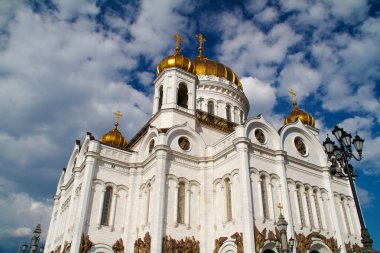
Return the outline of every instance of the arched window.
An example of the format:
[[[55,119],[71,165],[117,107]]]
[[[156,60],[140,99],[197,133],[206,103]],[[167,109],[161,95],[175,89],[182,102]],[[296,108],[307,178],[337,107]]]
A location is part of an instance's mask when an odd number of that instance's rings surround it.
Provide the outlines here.
[[[262,196],[262,202],[263,214],[265,219],[269,219],[269,212],[268,195],[266,183],[266,177],[264,176],[262,176],[260,182]]]
[[[180,182],[179,184],[178,191],[178,201],[177,218],[177,223],[184,224],[185,222],[185,184],[184,182]]]
[[[242,110],[241,112],[240,110],[240,123],[243,124],[243,115],[244,115]]]
[[[182,107],[187,108],[188,108],[188,90],[186,85],[182,83],[179,86],[178,91],[177,104]]]
[[[149,144],[149,152],[150,154],[153,150],[155,144],[154,139],[152,139]]]
[[[226,197],[226,219],[227,221],[231,221],[232,219],[232,214],[231,197],[231,183],[229,178],[225,179],[225,185],[226,193],[225,191]]]
[[[158,110],[160,110],[162,106],[163,98],[163,88],[164,87],[160,86],[159,91],[159,97]]]
[[[318,225],[320,229],[323,229],[323,226],[321,216],[320,207],[318,199],[318,194],[317,190],[314,190],[314,201],[316,209],[318,222]]]
[[[276,253],[274,251],[270,249],[266,249],[263,253]]]
[[[214,103],[211,101],[209,101],[208,104],[208,114],[213,115],[214,115]]]
[[[226,107],[226,119],[229,121],[231,121],[231,107],[232,106],[228,105]]]
[[[305,191],[307,205],[309,218],[310,222],[310,226],[311,228],[315,228],[314,219],[312,209],[310,197],[310,193],[308,187]]]
[[[106,189],[104,196],[103,206],[102,208],[101,225],[107,226],[109,222],[110,212],[112,197],[113,192],[113,188],[111,186],[107,186]]]
[[[301,223],[302,226],[304,227],[306,223],[305,220],[303,205],[303,202],[301,193],[301,189],[299,185],[297,185],[296,191],[298,204],[299,208],[299,212]]]
[[[347,212],[344,199],[342,196],[341,200],[341,204],[344,217],[345,225],[346,225],[347,233],[351,235],[351,231],[348,218]]]

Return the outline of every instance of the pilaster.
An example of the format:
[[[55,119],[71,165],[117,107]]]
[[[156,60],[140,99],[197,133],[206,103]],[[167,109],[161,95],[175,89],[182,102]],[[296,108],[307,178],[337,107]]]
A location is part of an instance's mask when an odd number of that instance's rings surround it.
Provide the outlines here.
[[[248,149],[249,139],[245,137],[243,132],[244,128],[241,126],[237,126],[236,130],[239,137],[234,140],[234,144],[240,161],[239,168],[240,182],[241,200],[241,204],[242,216],[245,217],[245,221],[243,223],[243,236],[244,252],[255,252],[254,226],[252,194],[251,185],[249,166],[249,162]]]
[[[151,252],[161,252],[162,248],[163,233],[164,227],[164,223],[165,217],[164,217],[166,189],[166,175],[168,154],[168,147],[159,144],[156,148],[157,155],[156,157],[157,161],[156,165],[155,182],[153,186],[153,197],[154,195],[153,208],[152,212],[154,216],[152,220],[151,233]]]

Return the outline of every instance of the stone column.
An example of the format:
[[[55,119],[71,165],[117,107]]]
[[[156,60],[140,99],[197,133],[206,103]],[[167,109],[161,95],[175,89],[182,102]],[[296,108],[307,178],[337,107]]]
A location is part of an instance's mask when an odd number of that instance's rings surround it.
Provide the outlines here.
[[[191,207],[190,209],[191,200],[190,202],[191,194],[190,186],[188,185],[186,190],[185,207],[185,220],[186,228],[189,229],[190,229],[190,213]]]
[[[243,234],[244,252],[250,253],[255,251],[254,228],[253,204],[252,199],[252,193],[250,175],[249,160],[248,149],[249,139],[245,137],[244,130],[244,126],[236,126],[236,133],[238,137],[234,141],[234,143],[240,163],[239,166],[240,183],[241,199],[241,203],[242,217],[244,217],[245,221],[243,224]]]
[[[163,233],[165,216],[164,212],[165,208],[166,190],[166,175],[167,167],[168,151],[168,147],[163,145],[157,145],[156,150],[157,154],[156,159],[155,178],[155,182],[153,188],[153,195],[154,197],[152,214],[154,212],[154,216],[152,220],[151,233],[151,252],[161,252],[162,248]]]
[[[173,215],[173,225],[175,228],[178,224],[178,196],[179,186],[177,183],[177,186],[175,188],[174,199],[174,203],[173,208],[174,206]]]

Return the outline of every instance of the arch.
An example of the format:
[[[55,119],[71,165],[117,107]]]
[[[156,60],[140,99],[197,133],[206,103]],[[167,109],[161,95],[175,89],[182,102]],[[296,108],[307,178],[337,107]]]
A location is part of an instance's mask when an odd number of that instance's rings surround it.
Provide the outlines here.
[[[256,139],[254,133],[257,128],[259,128],[264,132],[266,141],[264,145],[269,148],[274,150],[278,150],[281,149],[281,140],[276,128],[263,117],[261,115],[257,117],[246,121],[244,127],[246,136],[255,143],[259,143]]]
[[[177,105],[186,108],[188,108],[188,89],[186,84],[184,83],[180,83],[178,88],[177,99]]]
[[[101,225],[108,226],[110,217],[111,205],[113,193],[113,187],[111,186],[107,186],[105,190],[103,203],[102,210],[101,221]]]
[[[311,253],[332,253],[332,252],[329,247],[324,244],[319,238],[314,238],[312,243],[310,247],[308,252]]]
[[[223,244],[218,251],[218,253],[237,253],[237,247],[234,241],[235,240],[229,239],[227,239]]]
[[[209,101],[207,105],[208,114],[213,115],[215,114],[214,102],[213,101]]]
[[[92,246],[89,252],[90,253],[113,253],[112,247],[108,245],[100,243],[98,244],[96,244]]]

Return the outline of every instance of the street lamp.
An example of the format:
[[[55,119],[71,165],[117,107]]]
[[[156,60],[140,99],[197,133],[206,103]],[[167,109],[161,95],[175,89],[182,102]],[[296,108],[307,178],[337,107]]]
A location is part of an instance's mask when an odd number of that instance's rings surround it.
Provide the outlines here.
[[[29,252],[31,253],[35,253],[38,247],[39,242],[40,240],[41,230],[41,226],[42,225],[38,224],[33,232],[33,236],[31,240],[31,243],[29,247]],[[28,248],[28,244],[25,242],[22,246],[22,253],[26,253]],[[42,244],[39,248],[39,253],[43,253],[44,249],[44,247]],[[18,249],[17,253],[20,251]]]
[[[363,248],[364,252],[377,252],[372,247],[373,240],[372,240],[368,231],[365,225],[364,220],[361,209],[359,203],[355,186],[354,182],[354,178],[357,174],[353,167],[349,162],[353,158],[358,161],[359,161],[363,158],[362,155],[364,139],[360,138],[357,134],[352,141],[352,135],[339,126],[335,125],[332,131],[332,133],[338,141],[339,145],[337,145],[327,136],[326,140],[323,143],[324,149],[328,156],[328,159],[332,162],[332,166],[330,168],[330,172],[333,176],[344,177],[348,178],[350,185],[361,227],[361,232]],[[358,155],[356,155],[352,152],[352,148],[351,144],[353,144]]]
[[[280,232],[280,238],[277,238],[281,241],[277,241],[276,244],[277,251],[280,253],[289,253],[293,251],[294,244],[294,240],[293,238],[287,239],[287,228],[288,224],[283,215],[282,214],[282,206],[279,202],[278,208],[280,209],[280,214],[278,219],[277,226]]]

